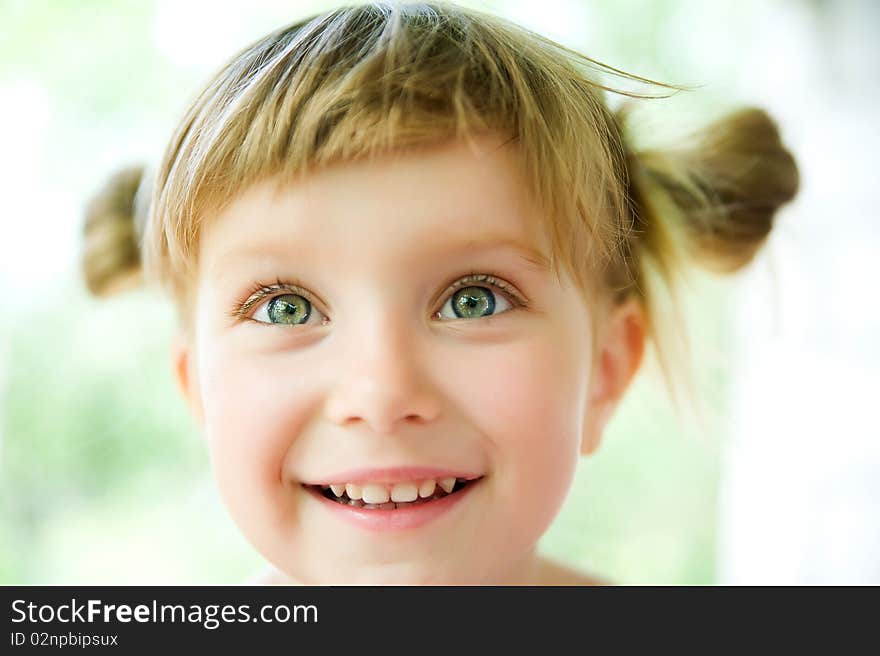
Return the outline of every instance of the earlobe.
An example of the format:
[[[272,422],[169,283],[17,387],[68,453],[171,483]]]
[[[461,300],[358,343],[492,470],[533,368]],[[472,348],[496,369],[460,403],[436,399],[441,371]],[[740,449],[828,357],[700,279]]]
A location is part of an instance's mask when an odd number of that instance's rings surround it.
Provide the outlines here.
[[[190,344],[183,335],[178,334],[175,338],[172,348],[172,364],[175,378],[180,392],[201,430],[203,428],[204,420],[203,412],[199,390],[197,373],[193,360],[193,354]]]
[[[599,342],[587,406],[587,415],[584,419],[584,430],[581,449],[582,454],[591,455],[598,447],[606,426],[623,395],[630,385],[642,362],[647,326],[644,309],[636,299],[629,299],[611,309],[603,334]]]

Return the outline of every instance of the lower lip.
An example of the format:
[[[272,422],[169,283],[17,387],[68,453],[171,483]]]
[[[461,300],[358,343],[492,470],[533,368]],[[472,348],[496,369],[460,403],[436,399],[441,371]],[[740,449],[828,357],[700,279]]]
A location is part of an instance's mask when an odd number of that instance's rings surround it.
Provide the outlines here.
[[[465,499],[481,481],[476,479],[457,492],[439,499],[405,508],[391,510],[371,509],[364,509],[346,505],[328,499],[312,487],[308,488],[308,492],[338,517],[361,528],[373,531],[392,531],[418,528],[447,513]]]

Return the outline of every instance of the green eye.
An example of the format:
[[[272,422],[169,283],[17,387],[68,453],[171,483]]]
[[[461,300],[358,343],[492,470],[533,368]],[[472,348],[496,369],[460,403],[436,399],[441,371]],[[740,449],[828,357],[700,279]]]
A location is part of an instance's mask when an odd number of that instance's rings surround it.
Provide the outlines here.
[[[490,314],[494,311],[495,303],[494,294],[486,288],[482,287],[467,287],[456,292],[452,298],[452,307],[457,316],[464,318],[482,317],[486,314]]]
[[[445,291],[449,295],[441,310],[432,316],[437,319],[472,319],[496,315],[520,307],[528,307],[528,301],[516,290],[503,281],[496,280],[492,275],[475,273],[458,280]],[[310,294],[297,284],[284,282],[279,279],[276,284],[258,286],[247,301],[234,311],[235,316],[244,317],[252,305],[256,305],[263,298],[270,297],[261,303],[253,313],[252,320],[262,324],[295,326],[308,324],[327,325],[330,320],[317,310],[309,299]],[[466,283],[487,282],[488,286]],[[270,296],[271,292],[286,291],[275,296]]]
[[[441,317],[454,319],[456,318],[473,319],[495,314],[498,298],[502,305],[506,304],[512,307],[509,301],[502,296],[497,296],[490,288],[479,286],[469,286],[457,290],[449,299],[440,313]],[[445,311],[450,306],[454,316],[449,316]],[[505,307],[502,312],[511,308]]]
[[[271,299],[265,306],[266,322],[274,324],[289,325],[298,325],[306,323],[311,315],[312,309],[311,303],[302,296],[295,294],[284,294]],[[258,320],[257,315],[262,313],[256,312],[254,318]]]

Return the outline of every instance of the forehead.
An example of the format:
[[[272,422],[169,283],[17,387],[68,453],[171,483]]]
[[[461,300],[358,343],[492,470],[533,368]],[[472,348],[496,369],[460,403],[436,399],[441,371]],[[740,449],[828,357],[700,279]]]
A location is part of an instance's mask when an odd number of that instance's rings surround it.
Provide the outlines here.
[[[202,271],[218,273],[252,261],[276,257],[290,259],[293,253],[304,261],[313,256],[332,257],[350,264],[379,256],[416,266],[426,250],[469,246],[509,251],[536,268],[546,268],[548,261],[543,225],[526,187],[515,145],[484,136],[473,141],[457,141],[383,156],[374,160],[338,163],[294,182],[266,180],[246,190],[218,214],[208,219],[201,234],[200,255]],[[296,248],[308,243],[308,249]]]

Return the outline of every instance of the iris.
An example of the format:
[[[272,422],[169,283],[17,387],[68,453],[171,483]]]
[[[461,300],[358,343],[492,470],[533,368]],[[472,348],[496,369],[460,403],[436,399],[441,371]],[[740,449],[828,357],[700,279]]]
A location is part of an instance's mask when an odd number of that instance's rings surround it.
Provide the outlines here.
[[[494,294],[488,288],[472,286],[464,288],[456,292],[453,297],[452,302],[453,309],[457,316],[461,318],[469,318],[480,317],[494,312],[495,304]]]
[[[271,300],[267,308],[267,312],[272,323],[285,324],[301,324],[307,322],[311,312],[311,305],[309,301],[301,296],[296,294],[285,294],[276,297]]]

